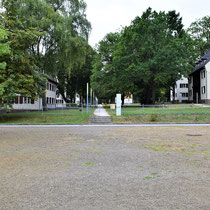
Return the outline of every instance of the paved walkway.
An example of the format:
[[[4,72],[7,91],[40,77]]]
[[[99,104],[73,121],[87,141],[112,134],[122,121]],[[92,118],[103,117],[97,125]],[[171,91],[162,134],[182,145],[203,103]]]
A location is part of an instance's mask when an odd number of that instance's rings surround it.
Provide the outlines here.
[[[102,116],[102,117],[106,116],[110,116],[103,107],[102,105],[98,105],[98,108],[95,110],[94,115],[98,116]]]

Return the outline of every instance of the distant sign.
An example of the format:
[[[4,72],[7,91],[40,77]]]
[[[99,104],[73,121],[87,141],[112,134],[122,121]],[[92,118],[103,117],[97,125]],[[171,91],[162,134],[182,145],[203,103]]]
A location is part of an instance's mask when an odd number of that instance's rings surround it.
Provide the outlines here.
[[[117,94],[116,99],[116,116],[121,116],[121,94]]]

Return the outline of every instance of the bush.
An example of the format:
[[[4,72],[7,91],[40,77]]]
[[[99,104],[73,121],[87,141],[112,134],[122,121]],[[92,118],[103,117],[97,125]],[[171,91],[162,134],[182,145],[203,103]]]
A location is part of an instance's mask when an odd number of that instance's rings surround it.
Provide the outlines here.
[[[154,122],[158,120],[158,115],[156,114],[151,114],[150,118],[150,122]]]

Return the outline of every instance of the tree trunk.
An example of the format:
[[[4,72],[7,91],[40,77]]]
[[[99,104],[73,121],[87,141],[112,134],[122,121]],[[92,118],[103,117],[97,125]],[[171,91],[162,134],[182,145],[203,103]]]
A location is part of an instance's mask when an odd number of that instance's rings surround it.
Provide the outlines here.
[[[173,105],[175,102],[175,84],[173,84],[173,88],[172,92],[173,96]]]
[[[124,101],[125,95],[124,92],[121,96],[122,104],[122,108],[124,105]]]
[[[151,90],[152,96],[152,104],[156,104],[155,103],[156,89],[155,85],[153,83],[151,87],[153,89]]]
[[[151,96],[151,92],[150,87],[147,86],[146,89],[146,101],[145,99],[146,104],[150,104],[151,102],[151,98],[150,100]]]

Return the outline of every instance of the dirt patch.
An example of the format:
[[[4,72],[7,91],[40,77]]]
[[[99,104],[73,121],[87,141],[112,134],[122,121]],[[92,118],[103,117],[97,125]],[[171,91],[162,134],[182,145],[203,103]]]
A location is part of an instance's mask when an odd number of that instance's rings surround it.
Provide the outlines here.
[[[0,209],[208,209],[210,205],[209,197],[210,181],[210,134],[209,127],[108,127],[86,127],[72,128],[0,128],[0,172],[1,176],[0,183]]]

